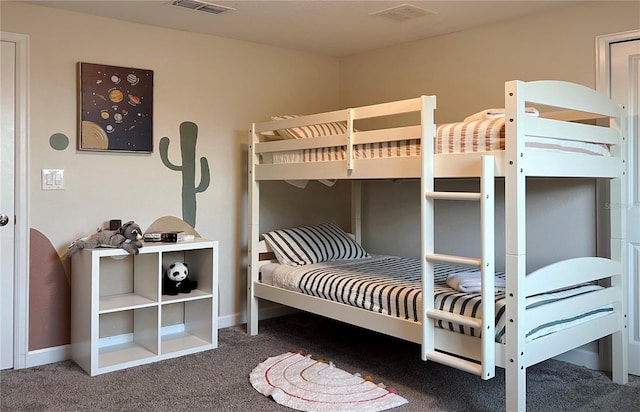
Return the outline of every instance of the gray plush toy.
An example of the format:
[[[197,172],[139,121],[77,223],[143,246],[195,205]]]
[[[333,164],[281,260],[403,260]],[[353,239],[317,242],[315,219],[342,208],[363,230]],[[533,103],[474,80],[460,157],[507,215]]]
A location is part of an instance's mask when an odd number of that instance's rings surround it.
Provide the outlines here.
[[[67,254],[70,257],[82,249],[87,248],[106,247],[121,248],[132,254],[138,254],[141,247],[143,246],[141,240],[143,236],[139,225],[130,220],[121,226],[117,231],[102,231],[100,228],[97,233],[91,235],[77,240],[70,244]]]

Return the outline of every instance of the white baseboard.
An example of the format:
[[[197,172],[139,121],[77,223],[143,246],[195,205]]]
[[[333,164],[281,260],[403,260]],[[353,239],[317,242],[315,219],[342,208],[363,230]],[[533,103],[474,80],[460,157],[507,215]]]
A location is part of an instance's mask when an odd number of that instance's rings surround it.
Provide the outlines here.
[[[26,357],[26,368],[48,364],[67,360],[71,358],[71,349],[70,345],[61,345],[63,346],[52,347],[34,351],[29,351]],[[555,359],[586,367],[591,369],[598,370],[602,369],[598,353],[584,348],[577,348],[555,357]],[[235,313],[235,314],[222,316],[218,318],[218,329],[242,325],[246,323],[246,314]],[[297,312],[297,310],[283,306],[274,306],[260,310],[259,317],[262,320],[281,316]],[[101,345],[115,344],[120,337],[116,337],[114,342],[101,342]],[[124,335],[121,339],[127,339]]]
[[[71,345],[69,344],[27,352],[24,368],[44,365],[63,361],[71,359]],[[236,314],[223,316],[218,318],[218,329],[241,325],[246,323],[246,314],[240,314]],[[273,306],[275,307],[266,308],[260,311],[259,319],[266,319],[281,316],[295,312],[295,309],[282,306]],[[133,337],[126,334],[122,335],[100,339],[100,345],[105,346],[131,341]],[[175,325],[177,326],[163,328],[163,333],[178,332],[177,328],[184,327],[184,325]]]
[[[41,349],[34,351],[29,351],[26,356],[25,368],[43,365],[67,360],[71,358],[71,345],[63,345],[54,347]]]
[[[603,370],[604,366],[601,364],[600,360],[599,353],[587,349],[581,348],[577,348],[557,356],[554,359],[563,361],[574,364],[580,366],[584,366],[590,369],[595,370]]]
[[[297,310],[286,306],[277,305],[277,306],[270,307],[259,310],[259,319],[262,320],[286,315],[297,312]],[[247,323],[247,317],[246,313],[241,314],[237,313],[235,314],[218,317],[218,328],[220,329],[229,327],[242,325]]]
[[[98,347],[101,348],[133,342],[134,338],[133,332],[124,334],[100,338],[99,341]],[[185,331],[185,324],[178,324],[177,325],[165,326],[161,328],[161,335],[165,335],[181,333]]]

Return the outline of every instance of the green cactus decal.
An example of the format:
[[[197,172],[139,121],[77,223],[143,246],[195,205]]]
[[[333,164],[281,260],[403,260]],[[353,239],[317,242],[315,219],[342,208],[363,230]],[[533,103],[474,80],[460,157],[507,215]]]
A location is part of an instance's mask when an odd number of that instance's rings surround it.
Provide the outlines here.
[[[195,170],[196,145],[198,129],[196,124],[191,122],[183,122],[180,126],[180,140],[182,160],[182,166],[174,165],[168,158],[168,149],[170,141],[168,137],[164,137],[160,139],[159,146],[161,159],[165,166],[174,171],[182,171],[182,198],[183,220],[195,228],[196,218],[196,194],[202,192],[208,188],[210,181],[210,177],[208,161],[205,157],[200,157],[201,173],[201,180],[199,186],[195,186]]]

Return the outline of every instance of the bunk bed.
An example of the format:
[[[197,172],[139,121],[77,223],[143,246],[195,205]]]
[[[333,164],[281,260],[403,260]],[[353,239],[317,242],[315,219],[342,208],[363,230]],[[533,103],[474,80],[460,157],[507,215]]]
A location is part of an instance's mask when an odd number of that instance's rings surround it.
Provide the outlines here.
[[[257,335],[259,298],[328,317],[421,344],[421,359],[435,361],[491,379],[497,366],[505,369],[506,410],[526,410],[526,368],[600,338],[611,336],[613,381],[627,383],[626,325],[627,301],[624,240],[625,224],[621,204],[625,204],[625,147],[623,109],[592,89],[572,83],[557,81],[506,81],[504,108],[498,129],[486,126],[493,118],[485,113],[471,120],[477,129],[497,130],[490,143],[474,131],[466,142],[456,143],[452,137],[463,135],[470,125],[434,125],[435,95],[304,116],[286,116],[251,125],[249,149],[248,305],[248,334]],[[361,181],[371,179],[421,179],[421,257],[404,270],[418,275],[417,294],[425,299],[403,298],[416,309],[415,317],[371,304],[352,306],[348,299],[329,300],[326,292],[302,289],[298,276],[306,269],[335,268],[388,257],[371,257],[360,245]],[[526,270],[526,182],[529,177],[604,179],[610,183],[610,199],[604,207],[610,221],[608,257],[581,257],[556,262],[528,274]],[[320,225],[320,237],[329,232],[345,245],[336,254],[308,253],[301,263],[285,259],[286,249],[301,236],[318,236],[318,226],[283,229],[260,234],[260,182],[267,180],[327,180],[345,179],[352,180],[352,235],[348,236],[332,225]],[[441,199],[480,202],[481,257],[465,257],[434,252],[434,203]],[[438,298],[452,272],[476,275],[480,289],[468,300],[477,306],[475,315],[447,310]],[[505,274],[496,273],[494,258],[494,179],[505,179]],[[480,179],[479,193],[435,191],[435,178],[472,178]],[[531,331],[544,325],[597,312],[577,323],[531,339]],[[590,287],[589,292],[571,294],[562,300],[554,297],[543,304],[531,303],[537,299],[582,287]],[[272,281],[274,274],[285,272],[285,281]]]

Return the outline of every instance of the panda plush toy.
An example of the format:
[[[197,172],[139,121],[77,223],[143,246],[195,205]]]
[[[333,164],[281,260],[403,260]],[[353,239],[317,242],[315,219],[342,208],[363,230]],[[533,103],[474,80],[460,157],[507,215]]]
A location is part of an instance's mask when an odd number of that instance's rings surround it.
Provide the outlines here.
[[[162,293],[166,295],[176,295],[180,293],[188,293],[197,288],[197,281],[190,280],[188,277],[189,271],[188,267],[185,263],[179,262],[174,262],[167,268],[163,277],[162,288]]]

